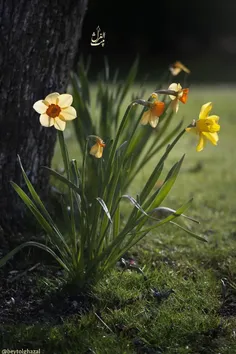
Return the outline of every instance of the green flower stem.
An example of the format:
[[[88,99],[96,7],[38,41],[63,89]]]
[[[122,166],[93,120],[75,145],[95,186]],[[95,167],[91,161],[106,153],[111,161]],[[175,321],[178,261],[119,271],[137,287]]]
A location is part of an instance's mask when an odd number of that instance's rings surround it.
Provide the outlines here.
[[[66,171],[67,179],[70,180],[70,174],[69,159],[68,152],[65,143],[63,131],[59,131],[58,129],[58,135],[60,147],[63,160],[65,171]]]
[[[168,145],[166,151],[162,157],[159,162],[159,164],[163,163],[164,161],[167,157],[170,152],[176,144],[186,131],[187,130],[183,129],[174,140],[171,144]],[[188,126],[188,127],[192,126],[192,124]]]
[[[97,247],[96,244],[96,240],[98,229],[98,221],[100,217],[101,211],[102,211],[100,205],[97,203],[95,207],[95,212],[94,210],[92,225],[90,233],[89,242],[90,242],[89,246],[90,260],[92,256],[92,255],[94,251]],[[101,195],[101,191],[102,187],[104,184],[104,178],[103,159],[99,159],[98,164],[98,173],[100,184],[99,190],[100,190],[99,194],[97,195]]]
[[[112,149],[111,154],[109,160],[109,167],[112,165],[114,158],[118,142],[120,137],[123,132],[127,122],[130,111],[135,104],[138,104],[136,99],[135,101],[131,102],[127,108],[124,115],[120,125],[117,133],[116,136],[115,140],[112,146]]]
[[[61,152],[63,160],[64,166],[68,180],[71,181],[71,175],[69,159],[68,151],[65,142],[63,131],[58,131],[58,135]],[[75,256],[77,252],[77,240],[75,223],[74,212],[73,193],[72,189],[68,186],[69,191],[70,211],[71,229],[73,238],[74,250],[73,255]],[[73,260],[76,266],[76,257],[72,257],[74,258]]]
[[[154,92],[156,93],[168,95],[172,95],[177,97],[178,96],[178,92],[171,90],[164,90],[160,89],[162,90],[155,90]]]
[[[123,162],[125,158],[127,153],[128,153],[128,150],[130,146],[133,141],[133,138],[136,131],[140,123],[141,118],[144,112],[145,108],[144,107],[138,119],[130,136],[128,143],[125,148],[125,150],[123,156]]]
[[[89,228],[88,225],[89,225],[88,214],[87,203],[85,190],[86,176],[86,168],[87,154],[89,137],[87,137],[84,149],[83,157],[82,170],[82,183],[81,181],[82,188],[81,192],[82,214],[82,218],[84,215],[85,219],[86,220],[81,220],[81,239],[79,253],[78,252],[79,269],[83,269],[84,265],[84,254],[87,232]],[[88,240],[88,244],[90,243]]]
[[[82,192],[84,198],[85,196],[85,187],[86,171],[86,163],[87,157],[88,141],[88,137],[86,140],[84,152],[83,156],[82,173]]]

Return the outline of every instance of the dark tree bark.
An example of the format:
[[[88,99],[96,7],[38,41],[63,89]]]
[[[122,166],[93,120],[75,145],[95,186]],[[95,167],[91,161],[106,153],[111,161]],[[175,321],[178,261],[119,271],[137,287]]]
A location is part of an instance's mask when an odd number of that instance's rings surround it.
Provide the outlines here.
[[[78,47],[78,42],[81,35],[82,25],[87,6],[87,0],[0,0],[0,96],[1,100],[0,111],[0,226],[4,240],[24,229],[24,204],[13,189],[9,182],[13,181],[24,187],[22,176],[17,159],[17,154],[21,156],[22,163],[31,181],[43,199],[48,195],[49,189],[48,175],[40,167],[44,165],[50,166],[56,140],[56,132],[54,128],[43,128],[39,122],[39,116],[32,108],[35,101],[45,98],[47,94],[54,92],[65,93],[69,79],[69,75]]]

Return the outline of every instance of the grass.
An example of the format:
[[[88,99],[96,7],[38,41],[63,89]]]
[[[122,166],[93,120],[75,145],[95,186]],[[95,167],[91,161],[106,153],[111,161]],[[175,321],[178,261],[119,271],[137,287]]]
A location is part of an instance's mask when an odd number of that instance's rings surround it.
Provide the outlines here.
[[[128,256],[135,258],[145,274],[147,280],[137,271],[115,269],[92,290],[96,299],[91,310],[85,314],[69,318],[61,325],[54,326],[45,324],[8,326],[1,327],[2,348],[20,349],[25,348],[34,349],[41,348],[41,353],[70,353],[123,354],[144,353],[189,354],[232,353],[236,352],[235,336],[236,320],[234,308],[236,301],[236,292],[228,283],[236,280],[236,205],[233,197],[235,189],[236,175],[234,163],[235,137],[235,109],[233,103],[236,92],[234,88],[196,87],[192,86],[188,103],[181,106],[173,124],[184,116],[184,125],[188,125],[193,118],[197,119],[202,104],[213,101],[213,114],[219,115],[221,125],[220,138],[217,148],[209,144],[202,152],[197,153],[195,148],[197,140],[194,135],[186,133],[169,157],[163,177],[169,167],[186,152],[183,167],[173,188],[163,205],[174,209],[194,196],[193,204],[186,214],[199,220],[201,224],[197,226],[190,224],[193,231],[206,235],[209,239],[207,244],[197,241],[172,225],[168,225],[150,234],[137,245]],[[145,169],[137,177],[129,192],[133,197],[138,193],[143,182],[148,176],[159,156],[153,158]],[[71,157],[76,157],[77,143],[73,140],[73,133],[67,141]],[[54,166],[60,165],[57,146],[53,162]],[[151,93],[155,85],[146,88],[147,93]],[[222,278],[227,278],[226,285],[222,287]]]

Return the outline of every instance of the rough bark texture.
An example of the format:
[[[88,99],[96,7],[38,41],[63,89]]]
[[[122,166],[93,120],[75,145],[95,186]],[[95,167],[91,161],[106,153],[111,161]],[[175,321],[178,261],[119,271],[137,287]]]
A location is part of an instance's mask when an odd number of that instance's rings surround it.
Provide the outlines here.
[[[0,112],[0,227],[4,232],[4,238],[9,237],[24,229],[24,204],[13,189],[9,182],[11,180],[24,187],[22,176],[17,159],[17,154],[21,156],[22,163],[31,181],[44,200],[48,193],[48,175],[39,167],[45,165],[49,166],[52,158],[56,139],[56,132],[54,128],[43,128],[39,122],[39,115],[31,108],[34,102],[45,97],[48,93],[55,92],[64,93],[67,87],[69,76],[77,50],[83,21],[87,6],[87,0],[0,0],[0,95],[1,99]]]

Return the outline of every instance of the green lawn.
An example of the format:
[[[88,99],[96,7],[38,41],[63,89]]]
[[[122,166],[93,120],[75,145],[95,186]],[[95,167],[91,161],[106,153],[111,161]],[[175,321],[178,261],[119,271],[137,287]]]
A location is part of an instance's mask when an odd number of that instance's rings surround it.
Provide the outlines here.
[[[172,225],[163,226],[145,237],[130,253],[138,262],[146,276],[147,280],[138,272],[115,269],[92,290],[97,300],[90,311],[80,317],[68,318],[64,324],[52,327],[40,324],[36,326],[16,326],[3,338],[4,348],[11,348],[15,342],[18,348],[24,347],[41,348],[41,353],[73,353],[119,354],[148,353],[185,354],[236,353],[236,309],[236,292],[228,282],[236,281],[236,213],[235,192],[236,175],[235,162],[235,111],[234,102],[236,95],[236,89],[223,87],[197,87],[191,86],[188,103],[184,105],[180,103],[180,108],[172,122],[172,128],[182,117],[186,126],[194,119],[198,119],[200,108],[206,102],[213,102],[212,114],[219,115],[221,128],[218,146],[213,146],[209,142],[203,152],[196,152],[197,137],[187,133],[183,136],[169,156],[163,174],[163,178],[169,168],[186,153],[183,165],[175,184],[163,205],[175,209],[194,196],[193,204],[186,214],[200,221],[200,225],[188,223],[194,232],[204,235],[209,239],[207,244],[195,239]],[[135,197],[160,157],[156,155],[139,174],[128,192]],[[67,140],[71,157],[77,158],[77,143],[71,135]],[[60,163],[57,145],[53,164],[58,167]],[[147,96],[155,87],[150,84],[150,88],[146,87]],[[170,288],[175,292],[162,297]],[[228,278],[224,281],[225,287],[222,286],[221,278]],[[152,295],[155,288],[156,296]]]

